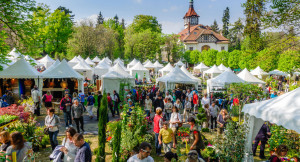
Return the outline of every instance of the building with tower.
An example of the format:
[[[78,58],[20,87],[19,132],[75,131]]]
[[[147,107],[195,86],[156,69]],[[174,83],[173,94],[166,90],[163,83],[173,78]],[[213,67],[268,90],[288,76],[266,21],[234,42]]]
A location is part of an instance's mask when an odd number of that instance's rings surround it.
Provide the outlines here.
[[[188,11],[183,18],[184,20],[184,27],[186,28],[179,33],[181,42],[184,44],[185,50],[197,50],[201,51],[210,49],[214,49],[220,51],[224,50],[228,51],[229,40],[222,35],[222,33],[218,33],[213,31],[209,26],[205,26],[201,24],[199,24],[199,20],[200,16],[198,15],[194,9],[193,0],[190,0],[189,4],[189,8]]]

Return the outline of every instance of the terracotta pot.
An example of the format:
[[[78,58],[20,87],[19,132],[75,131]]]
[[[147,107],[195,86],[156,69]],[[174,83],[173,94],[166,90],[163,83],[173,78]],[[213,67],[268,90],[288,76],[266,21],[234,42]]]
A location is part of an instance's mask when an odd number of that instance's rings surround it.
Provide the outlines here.
[[[78,88],[78,81],[75,81],[75,88]]]
[[[52,88],[56,85],[55,84],[54,82],[50,82],[49,85],[50,88]]]

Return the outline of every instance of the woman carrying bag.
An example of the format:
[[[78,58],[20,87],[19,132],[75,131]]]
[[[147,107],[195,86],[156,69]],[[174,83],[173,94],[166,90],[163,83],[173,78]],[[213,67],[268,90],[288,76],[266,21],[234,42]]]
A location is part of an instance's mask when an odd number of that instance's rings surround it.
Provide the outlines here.
[[[45,134],[49,134],[50,141],[52,149],[53,151],[55,148],[58,144],[57,137],[59,130],[58,126],[60,122],[60,120],[58,116],[54,114],[55,112],[55,110],[53,109],[48,109],[47,114],[48,112],[48,114],[45,119],[45,123],[46,129],[44,131]]]

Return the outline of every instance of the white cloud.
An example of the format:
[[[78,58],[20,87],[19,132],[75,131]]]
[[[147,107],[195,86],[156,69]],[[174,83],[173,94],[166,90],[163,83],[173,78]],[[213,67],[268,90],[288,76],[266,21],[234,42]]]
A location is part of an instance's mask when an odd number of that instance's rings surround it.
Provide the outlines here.
[[[176,34],[180,32],[180,31],[184,29],[183,22],[178,22],[164,21],[160,21],[160,22],[162,25],[162,32],[166,34],[170,34],[174,33]]]
[[[162,12],[168,12],[170,10],[166,9],[163,9]]]

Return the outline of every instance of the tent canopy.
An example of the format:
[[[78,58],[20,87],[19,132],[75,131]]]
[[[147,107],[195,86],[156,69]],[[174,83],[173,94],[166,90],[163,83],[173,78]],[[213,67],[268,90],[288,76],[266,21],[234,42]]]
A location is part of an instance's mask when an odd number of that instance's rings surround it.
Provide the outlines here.
[[[99,59],[97,55],[92,61],[95,62],[100,62],[101,61],[100,57]]]
[[[165,67],[159,70],[161,72],[169,72],[173,70],[174,69],[172,65],[169,63],[165,66]]]
[[[250,73],[253,75],[261,76],[264,75],[268,75],[268,73],[264,71],[258,66],[258,67],[251,71]]]
[[[264,101],[259,102],[250,104],[246,104],[243,108],[242,112],[261,119],[265,121],[269,121],[278,125],[282,125],[284,127],[288,129],[294,130],[299,133],[300,133],[300,88],[298,88],[290,92],[284,94],[275,98]]]
[[[200,64],[195,67],[194,66],[194,70],[198,70],[203,71],[209,69],[209,67],[208,67],[203,63],[201,62]]]
[[[225,67],[222,63],[218,66],[219,70],[224,71],[228,70],[227,69],[227,67]]]
[[[43,74],[48,71],[49,71],[54,68],[61,63],[60,62],[58,59],[49,67],[49,68],[44,71],[43,70]]]
[[[174,64],[177,65],[180,67],[186,65],[180,60],[176,63]]]
[[[288,76],[288,74],[279,70],[272,70],[274,71],[270,71],[269,74],[274,75],[287,76]]]
[[[78,60],[83,61],[85,60],[79,55],[78,57],[77,55]]]
[[[149,70],[145,68],[139,60],[131,69],[130,67],[130,70],[134,70],[143,71],[147,71]]]
[[[113,62],[107,57],[105,57],[104,60],[105,60],[110,64]]]
[[[64,60],[54,67],[50,69],[45,71],[42,75],[43,78],[68,78],[83,79],[83,76],[81,75],[69,66],[65,59]]]
[[[192,79],[187,75],[177,66],[166,75],[157,79],[157,82],[171,83],[175,83],[190,84],[197,84],[197,81],[196,81]]]
[[[194,76],[193,76],[183,65],[180,69],[188,76],[192,79],[198,82],[199,83],[202,81],[198,78]]]
[[[157,60],[154,64],[156,68],[163,68],[163,66],[164,65],[160,64]]]
[[[80,61],[76,56],[71,60],[69,62],[75,63],[79,63]]]
[[[74,66],[73,69],[78,70],[85,70],[83,71],[88,70],[92,70],[92,69],[84,60],[82,61],[81,61]]]
[[[8,54],[7,58],[10,60],[15,62],[16,61],[21,57],[22,57],[22,55],[19,51],[18,52],[16,48],[12,48],[14,49],[10,52]]]
[[[114,65],[110,70],[116,71],[117,72],[127,77],[128,78],[133,78],[128,72],[127,73],[125,69],[124,68],[126,67],[121,67],[123,66],[118,63]]]
[[[257,84],[265,84],[265,82],[257,78],[250,73],[247,69],[246,67],[244,70],[237,75],[239,77],[243,80],[250,83]]]
[[[37,61],[44,64],[47,63],[53,63],[56,61],[54,60],[48,55],[45,56],[41,59]]]
[[[38,78],[40,74],[37,70],[32,67],[24,58],[21,58],[13,64],[2,71],[0,71],[0,78],[14,78],[18,79],[29,78]]]
[[[215,65],[209,69],[205,71],[204,72],[204,73],[209,74],[220,74],[223,72]]]
[[[156,66],[150,61],[143,66],[146,68],[150,68],[148,69],[156,68]]]
[[[109,65],[109,63],[108,65],[106,61],[100,61],[95,68],[96,69],[108,69],[112,67]]]
[[[212,86],[224,86],[228,84],[235,83],[243,83],[244,81],[231,71],[227,70],[229,71],[226,71],[214,78],[207,81],[208,85],[210,84]]]
[[[151,61],[148,59],[142,64],[144,65],[148,63],[149,62]]]
[[[88,57],[85,61],[88,65],[93,66],[96,64]]]
[[[139,61],[134,58],[127,66],[128,70],[129,69],[135,65],[135,64],[139,62]]]

